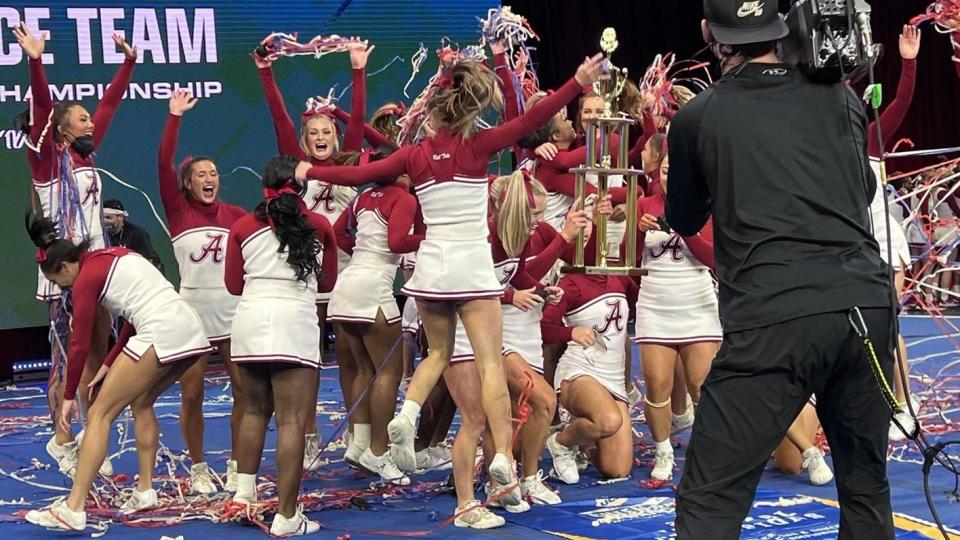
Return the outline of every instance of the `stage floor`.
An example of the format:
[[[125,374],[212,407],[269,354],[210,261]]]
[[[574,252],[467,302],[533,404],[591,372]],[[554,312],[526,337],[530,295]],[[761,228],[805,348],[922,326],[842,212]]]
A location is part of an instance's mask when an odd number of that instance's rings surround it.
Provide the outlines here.
[[[511,538],[670,538],[672,529],[674,485],[651,489],[648,483],[653,451],[649,432],[634,413],[637,442],[636,463],[630,479],[608,483],[599,481],[592,467],[583,473],[579,486],[551,485],[558,488],[565,504],[553,507],[536,507],[527,514],[504,514],[508,522],[504,528],[488,531],[459,530],[446,522],[456,504],[446,485],[447,474],[437,472],[415,477],[413,487],[385,489],[372,484],[373,479],[355,473],[343,463],[338,429],[344,418],[335,369],[323,371],[318,408],[322,437],[336,440],[322,456],[330,461],[319,473],[308,473],[303,485],[304,503],[311,517],[325,525],[316,538],[400,536]],[[110,434],[116,474],[109,482],[98,481],[102,509],[88,512],[88,520],[109,536],[133,538],[262,538],[266,534],[250,523],[216,523],[230,513],[225,493],[209,499],[179,496],[178,487],[187,476],[190,461],[184,461],[182,439],[178,428],[179,387],[175,385],[156,404],[162,430],[156,485],[162,486],[162,508],[122,517],[111,505],[123,500],[132,487],[136,464],[132,422],[127,414],[121,415]],[[46,532],[24,523],[20,517],[26,509],[43,506],[67,492],[69,483],[43,449],[51,434],[43,385],[27,385],[0,390],[0,519],[3,532],[19,538],[53,538],[66,533]],[[923,403],[920,416],[933,441],[960,438],[960,333],[955,330],[960,318],[945,322],[925,317],[903,316],[903,333],[909,345],[913,389]],[[809,484],[805,476],[788,477],[768,467],[761,482],[757,502],[744,528],[744,538],[836,538],[838,515],[834,483],[817,488]],[[910,442],[891,446],[889,469],[898,538],[938,538],[924,496],[920,454]],[[216,471],[224,472],[229,442],[229,388],[222,370],[209,373],[205,407],[207,460]],[[947,493],[954,489],[954,477],[937,465],[931,476],[931,491],[941,517],[954,532],[960,531],[960,503],[949,503]],[[274,477],[274,433],[271,426],[260,474],[261,491]],[[685,434],[677,438],[678,476],[688,438]],[[363,510],[350,503],[360,496],[370,507]],[[94,527],[82,533],[68,533],[75,537],[97,533]],[[951,456],[960,457],[960,448],[952,446]],[[544,459],[543,469],[550,470],[549,459]]]

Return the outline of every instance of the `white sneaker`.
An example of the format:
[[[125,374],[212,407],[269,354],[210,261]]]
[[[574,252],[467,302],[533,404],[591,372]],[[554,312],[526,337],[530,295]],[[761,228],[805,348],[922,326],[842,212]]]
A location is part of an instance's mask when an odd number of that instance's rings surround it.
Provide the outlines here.
[[[692,403],[688,403],[687,407],[683,413],[679,415],[672,415],[671,430],[671,436],[685,431],[693,426],[695,418],[694,408]]]
[[[190,491],[197,494],[208,495],[216,493],[218,491],[211,471],[205,462],[194,464],[191,468]]]
[[[65,499],[61,499],[45,509],[28,511],[25,517],[27,522],[49,529],[54,529],[70,531],[82,531],[86,526],[86,515],[85,511],[75,512],[69,509],[66,505]]]
[[[416,452],[417,471],[443,470],[452,469],[452,458],[449,448],[441,446],[435,446]]]
[[[414,448],[414,444],[416,436],[416,429],[413,423],[404,415],[398,415],[388,423],[387,430],[389,439],[391,443],[391,455],[394,462],[398,468],[404,471],[411,472],[416,471],[416,456]]]
[[[232,493],[237,491],[237,483],[238,479],[237,474],[237,464],[236,460],[227,460],[226,467],[226,480],[224,484],[224,490]]]
[[[553,476],[567,484],[575,484],[579,482],[579,472],[576,460],[576,450],[565,446],[557,441],[557,433],[549,437],[546,442],[546,446],[553,459]]]
[[[345,462],[355,467],[359,466],[360,459],[364,451],[368,449],[363,447],[360,445],[355,443],[353,438],[351,437],[347,445],[343,458]]]
[[[396,466],[391,459],[389,451],[380,456],[375,456],[370,448],[366,448],[360,456],[359,461],[359,465],[371,473],[379,476],[384,483],[402,486],[406,486],[410,484],[410,479],[401,471]]]
[[[112,462],[110,458],[109,449],[105,458],[98,471],[100,475],[107,476],[113,476],[114,470]],[[78,446],[78,451],[79,453],[79,448],[82,444],[82,441],[86,430],[81,430],[76,437],[76,442]]]
[[[319,458],[320,452],[320,443],[318,434],[309,434],[305,436],[305,444],[303,460],[303,469],[306,471],[315,471],[320,469],[321,461]]]
[[[523,513],[529,511],[531,507],[529,503],[522,499],[516,504],[507,504],[503,502],[504,497],[499,496],[504,487],[498,485],[494,487],[492,482],[489,481],[484,484],[484,490],[488,500],[487,506],[491,508],[502,508],[511,513]]]
[[[536,505],[547,505],[560,504],[562,501],[558,494],[543,483],[543,474],[542,470],[538,470],[536,474],[523,479],[521,483],[521,493],[525,500]]]
[[[296,536],[316,533],[321,528],[319,523],[308,519],[302,512],[301,508],[298,509],[293,517],[287,518],[278,513],[275,516],[270,528],[270,535],[277,537]]]
[[[651,474],[651,479],[665,481],[672,480],[675,464],[675,460],[673,452],[657,452],[655,455],[654,465]]]
[[[152,508],[158,506],[158,498],[156,490],[152,488],[142,492],[135,489],[131,495],[120,507],[123,514],[135,512],[143,509]]]
[[[231,500],[235,503],[251,506],[257,504],[256,492],[252,496],[248,497],[238,494],[234,494]]]
[[[500,498],[504,505],[519,505],[522,499],[519,484],[513,463],[507,456],[502,453],[496,453],[488,468],[489,476],[503,487],[504,493]]]
[[[50,439],[46,445],[46,449],[49,455],[57,462],[60,472],[72,478],[75,474],[79,456],[79,445],[76,440],[68,442],[62,445],[58,445],[55,441],[55,436]]]
[[[488,529],[500,527],[505,524],[505,519],[494,514],[485,508],[476,500],[472,500],[459,507],[455,511],[456,518],[453,524],[458,527],[465,527],[477,529]]]
[[[911,416],[910,411],[906,403],[901,404],[902,412],[895,414],[894,417],[899,424],[909,433],[915,432],[918,428],[917,421]],[[891,419],[888,435],[890,442],[900,442],[907,439],[907,435],[903,433],[894,421]],[[920,403],[912,396],[909,397],[910,401],[913,407],[913,411],[919,414]]]
[[[807,470],[811,484],[819,486],[830,482],[834,476],[830,468],[825,461],[823,452],[819,448],[813,447],[802,452],[803,462],[803,468]]]

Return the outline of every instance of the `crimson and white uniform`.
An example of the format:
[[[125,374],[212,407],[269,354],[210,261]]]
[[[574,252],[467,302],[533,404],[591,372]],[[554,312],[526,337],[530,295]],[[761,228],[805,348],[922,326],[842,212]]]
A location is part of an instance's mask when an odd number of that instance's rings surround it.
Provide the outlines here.
[[[102,224],[102,184],[91,155],[85,159],[68,145],[56,145],[54,137],[57,127],[52,125],[51,112],[54,106],[48,90],[48,82],[40,59],[30,59],[29,67],[32,96],[31,102],[33,122],[29,139],[35,144],[42,139],[39,153],[27,150],[33,185],[44,215],[66,230],[61,230],[62,237],[77,244],[89,238],[91,249],[103,249],[106,245]],[[95,149],[100,146],[132,76],[135,61],[125,60],[107,88],[91,120],[94,124],[93,138]],[[38,283],[36,298],[44,302],[60,298],[60,289],[45,278],[38,268]],[[61,181],[60,160],[65,152],[72,163],[73,178],[65,183]],[[64,207],[70,208],[66,216],[61,216]]]
[[[877,181],[875,192],[870,204],[870,216],[873,235],[879,245],[881,258],[888,264],[887,241],[886,220],[889,216],[890,224],[890,248],[894,257],[893,266],[895,270],[902,270],[911,260],[909,249],[902,225],[894,217],[892,213],[888,213],[884,203],[885,186],[881,183],[881,168],[879,159],[871,158],[870,163]]]
[[[412,298],[408,298],[404,305],[401,316],[401,330],[402,332],[416,335],[420,329],[421,321],[416,301]],[[403,272],[413,272],[416,265],[416,252],[411,252],[406,254],[401,258],[400,267]]]
[[[224,285],[224,265],[227,255],[227,238],[232,224],[247,213],[242,208],[218,201],[208,205],[193,199],[182,192],[179,176],[173,164],[181,118],[171,114],[167,118],[158,152],[158,168],[161,199],[172,237],[173,250],[180,270],[180,296],[196,309],[202,320],[208,339],[215,344],[231,338],[230,328],[238,300],[229,293]]]
[[[332,165],[332,160],[321,162],[304,152],[300,144],[300,137],[286,109],[282,96],[273,76],[272,67],[258,68],[258,72],[265,96],[273,120],[279,153],[295,156],[302,160],[310,162],[317,167]],[[334,224],[356,196],[357,192],[355,188],[335,185],[322,180],[323,174],[309,176],[303,198],[308,209],[324,217],[330,224]],[[353,69],[352,74],[351,105],[353,113],[349,117],[342,147],[343,151],[360,151],[363,142],[365,109],[365,69]],[[349,262],[349,255],[341,251],[338,255],[338,273],[342,272]],[[318,293],[316,303],[329,303],[331,292]],[[300,120],[305,121],[310,117],[303,116]]]
[[[558,305],[546,305],[541,325],[544,339],[548,343],[567,342],[567,348],[558,362],[553,385],[559,392],[562,382],[585,376],[592,377],[602,385],[617,399],[629,403],[625,390],[624,363],[630,300],[635,290],[633,282],[626,278],[613,276],[573,275],[565,276],[557,285],[565,291]],[[585,348],[571,339],[575,327],[591,327],[597,334],[595,345]]]
[[[111,366],[121,350],[136,361],[153,347],[161,364],[195,357],[210,351],[210,345],[204,334],[200,319],[195,310],[179,297],[173,287],[148,260],[127,248],[111,248],[84,253],[80,259],[80,271],[71,289],[73,294],[73,320],[68,356],[68,374],[63,399],[74,399],[86,359],[89,353],[97,304],[101,305],[115,316],[124,318],[126,322],[116,344],[103,363]]]
[[[512,305],[512,296],[515,290],[509,283],[503,298],[502,310],[503,330],[503,354],[517,353],[537,372],[543,373],[543,354],[540,324],[543,311],[543,303],[539,304],[533,309],[523,311]],[[571,255],[567,242],[546,222],[540,222],[532,233],[524,250],[527,273],[534,279],[542,280],[562,255]]]
[[[402,254],[416,249],[423,236],[410,235],[416,214],[416,199],[401,186],[391,184],[368,190],[360,195],[337,222],[334,228],[338,239],[338,245],[344,246],[348,243],[339,240],[346,237],[348,222],[356,222],[356,235],[349,264],[341,273],[333,290],[327,314],[329,320],[350,323],[371,323],[376,320],[378,312],[382,312],[388,324],[396,323],[401,317],[393,291],[397,267]]]
[[[709,270],[713,262],[712,223],[708,222],[699,235],[685,239],[676,233],[657,230],[646,232],[638,242],[642,247],[642,268],[648,272],[642,279],[636,306],[635,341],[639,343],[678,345],[709,341],[722,341],[722,332],[719,319],[717,294]],[[663,194],[641,199],[638,203],[638,217],[647,214],[662,216],[665,198]]]
[[[426,226],[425,238],[418,251],[418,263],[412,277],[402,289],[406,295],[429,300],[462,302],[474,299],[499,297],[504,293],[494,273],[486,223],[488,203],[488,180],[486,173],[489,159],[498,151],[512,145],[523,136],[544,123],[557,111],[581,92],[579,85],[572,78],[558,91],[540,102],[523,116],[491,129],[485,130],[465,139],[441,126],[436,134],[414,145],[401,148],[385,159],[358,167],[313,167],[307,176],[320,176],[333,183],[356,186],[375,181],[392,180],[406,172],[410,175]]]
[[[320,361],[320,328],[315,306],[315,298],[318,290],[331,291],[336,280],[336,246],[332,226],[322,217],[309,212],[304,207],[303,212],[315,230],[322,245],[322,252],[317,256],[322,259],[321,280],[320,284],[311,273],[304,282],[297,280],[295,271],[287,260],[287,251],[279,252],[279,241],[271,226],[250,214],[240,219],[231,227],[228,242],[230,247],[227,253],[225,280],[227,290],[234,295],[241,295],[232,324],[231,358],[235,362],[272,362],[289,363],[316,368]]]

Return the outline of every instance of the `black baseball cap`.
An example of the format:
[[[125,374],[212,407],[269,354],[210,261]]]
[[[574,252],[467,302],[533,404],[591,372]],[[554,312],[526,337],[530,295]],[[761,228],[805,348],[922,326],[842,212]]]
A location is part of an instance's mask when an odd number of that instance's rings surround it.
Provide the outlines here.
[[[778,10],[778,0],[704,0],[704,15],[711,31],[717,42],[727,45],[737,45],[775,41],[786,37],[789,30]]]

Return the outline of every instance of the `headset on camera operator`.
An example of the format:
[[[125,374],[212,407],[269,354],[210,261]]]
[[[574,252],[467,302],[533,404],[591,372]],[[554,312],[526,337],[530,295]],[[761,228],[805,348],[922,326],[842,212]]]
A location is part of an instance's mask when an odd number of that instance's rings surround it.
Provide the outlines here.
[[[886,269],[868,226],[868,207],[876,182],[869,169],[866,152],[867,117],[853,92],[843,82],[814,82],[797,67],[782,63],[776,53],[777,42],[788,35],[788,28],[772,0],[705,0],[704,37],[720,60],[725,76],[682,109],[675,117],[669,135],[672,186],[667,196],[666,219],[678,235],[696,234],[712,213],[724,341],[704,386],[677,500],[678,539],[738,539],[765,464],[812,393],[817,395],[817,411],[831,447],[841,511],[839,538],[894,538],[886,468],[887,429],[890,413],[875,379],[873,365],[889,380],[892,369],[890,341],[891,294]],[[869,335],[873,348],[865,346],[864,334]]]

